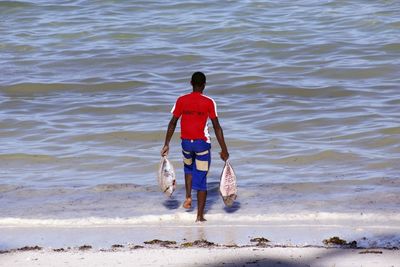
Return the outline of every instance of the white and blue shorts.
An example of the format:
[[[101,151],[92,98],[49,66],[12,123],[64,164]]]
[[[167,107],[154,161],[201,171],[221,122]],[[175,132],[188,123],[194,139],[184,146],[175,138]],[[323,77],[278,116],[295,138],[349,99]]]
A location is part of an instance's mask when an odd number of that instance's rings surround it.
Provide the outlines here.
[[[189,140],[191,139],[182,139],[182,149],[184,165],[184,174],[192,174],[192,189],[196,190],[205,191],[207,190],[207,173],[208,173],[211,161],[211,144],[201,139]]]

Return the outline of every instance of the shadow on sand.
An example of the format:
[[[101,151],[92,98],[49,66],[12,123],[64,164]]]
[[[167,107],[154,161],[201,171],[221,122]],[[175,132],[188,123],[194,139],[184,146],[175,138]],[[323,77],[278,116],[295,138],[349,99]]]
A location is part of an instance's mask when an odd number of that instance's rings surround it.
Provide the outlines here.
[[[249,267],[263,266],[274,267],[300,267],[323,266],[349,266],[347,265],[340,265],[344,262],[343,259],[347,259],[348,263],[352,262],[358,266],[364,266],[363,263],[380,260],[372,254],[364,254],[362,261],[358,256],[363,249],[327,248],[324,252],[315,253],[307,256],[306,252],[301,253],[296,256],[290,256],[288,255],[279,257],[268,257],[268,255],[263,256],[262,250],[260,250],[257,256],[248,257],[233,261],[227,258],[224,262],[219,261],[218,263],[207,265],[214,267],[229,267],[240,267],[244,266]],[[392,264],[383,260],[380,263],[387,264],[386,266],[398,266],[396,265],[389,265]],[[377,264],[372,266],[384,266]],[[266,250],[272,249],[274,248],[266,248]],[[296,249],[302,249],[301,247]],[[359,262],[360,265],[356,264]]]
[[[239,201],[235,201],[231,207],[228,207],[226,206],[223,208],[226,213],[234,213],[240,209],[241,207],[241,203]]]
[[[228,258],[223,262],[219,261],[208,265],[213,267],[220,266],[240,267],[245,266],[253,267],[258,266],[285,267],[299,267],[322,266],[365,266],[396,266],[397,258],[393,253],[397,253],[400,248],[398,241],[399,237],[399,233],[386,233],[388,234],[376,235],[369,243],[354,247],[343,246],[323,247],[275,247],[268,247],[264,248],[260,247],[254,247],[252,251],[257,251],[254,255],[240,258],[240,260],[232,258]],[[287,250],[294,249],[294,251],[284,253],[280,256],[272,256],[267,252],[276,249],[282,249]],[[382,247],[370,246],[376,242],[373,240],[388,240],[388,243]],[[350,244],[353,239],[349,239],[347,244]],[[316,249],[313,251],[306,251],[309,249]],[[398,240],[395,242],[390,242],[390,240]],[[370,265],[366,263],[373,263]]]
[[[274,259],[261,259],[247,258],[249,259],[244,259],[240,261],[233,262],[229,262],[229,260],[226,261],[221,264],[209,265],[207,266],[218,267],[244,267],[242,266],[251,267],[251,266],[258,267],[264,266],[267,267],[310,267],[310,265],[308,264],[296,263],[292,263],[286,260],[278,259],[280,258]]]
[[[177,209],[180,207],[181,203],[181,202],[176,199],[172,197],[168,199],[167,199],[162,203],[164,207],[165,207],[170,210]]]

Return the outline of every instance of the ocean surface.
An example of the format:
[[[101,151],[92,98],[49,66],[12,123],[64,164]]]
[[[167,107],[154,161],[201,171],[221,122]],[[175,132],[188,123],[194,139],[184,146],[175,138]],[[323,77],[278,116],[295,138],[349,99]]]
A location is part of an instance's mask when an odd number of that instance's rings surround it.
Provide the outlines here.
[[[233,165],[238,178],[239,196],[232,209],[225,208],[218,192],[218,185],[223,163],[219,158],[219,145],[213,137],[213,160],[208,178],[209,192],[206,217],[210,220],[257,221],[325,218],[329,219],[367,216],[365,220],[378,220],[381,225],[400,223],[400,10],[400,2],[395,0],[363,1],[359,0],[245,1],[44,1],[0,1],[0,225],[43,225],[145,223],[163,220],[194,221],[196,206],[187,212],[180,207],[185,196],[178,127],[171,145],[170,157],[176,169],[178,188],[172,199],[166,199],[157,186],[156,173],[171,109],[177,97],[191,91],[190,76],[195,71],[203,71],[207,76],[206,94],[215,99]]]

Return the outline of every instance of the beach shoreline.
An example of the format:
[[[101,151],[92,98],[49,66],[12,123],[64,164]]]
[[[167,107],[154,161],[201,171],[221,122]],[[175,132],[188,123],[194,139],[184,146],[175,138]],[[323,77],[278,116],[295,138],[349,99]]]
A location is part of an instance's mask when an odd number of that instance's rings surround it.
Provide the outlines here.
[[[88,244],[97,249],[108,247],[116,243],[125,245],[133,242],[139,244],[153,239],[170,240],[180,243],[198,240],[207,240],[216,244],[243,246],[252,245],[251,239],[261,237],[268,239],[268,245],[275,246],[294,246],[298,247],[311,246],[317,247],[325,245],[324,240],[334,237],[339,237],[348,243],[355,242],[359,248],[400,248],[400,224],[396,216],[389,217],[379,216],[379,214],[367,214],[361,215],[332,213],[326,214],[288,214],[281,216],[266,215],[262,217],[250,216],[239,216],[223,217],[219,214],[208,214],[206,223],[195,223],[193,215],[185,213],[177,213],[173,216],[149,216],[126,218],[99,218],[95,217],[63,219],[36,219],[2,218],[0,222],[0,250],[7,250],[30,245],[37,245],[43,247],[74,247]]]
[[[128,247],[115,245],[108,249],[95,250],[88,245],[77,248],[40,249],[36,247],[28,247],[0,254],[0,266],[83,266],[87,267],[94,266],[212,266],[285,266],[289,267],[312,266],[399,266],[400,250],[376,249],[357,249],[310,247],[269,247],[251,246],[235,248],[226,246],[194,247],[184,248],[173,244],[164,246],[152,245],[145,247],[136,245]]]

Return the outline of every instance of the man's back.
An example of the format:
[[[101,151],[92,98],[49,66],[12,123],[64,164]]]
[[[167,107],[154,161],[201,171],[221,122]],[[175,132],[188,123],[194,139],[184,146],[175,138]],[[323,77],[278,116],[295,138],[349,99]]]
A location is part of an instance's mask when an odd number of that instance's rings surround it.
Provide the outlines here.
[[[208,118],[213,119],[217,117],[216,105],[213,99],[204,95],[199,92],[193,92],[179,97],[171,112],[177,118],[182,116],[181,121],[181,139],[201,139],[205,141],[210,142],[209,137],[207,123]]]

